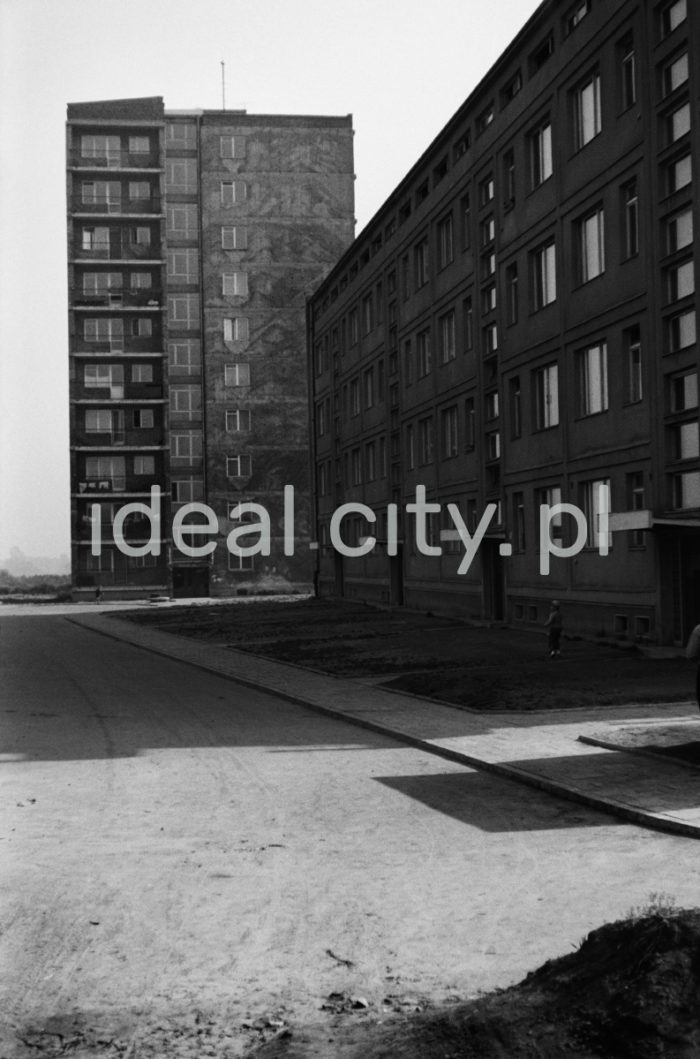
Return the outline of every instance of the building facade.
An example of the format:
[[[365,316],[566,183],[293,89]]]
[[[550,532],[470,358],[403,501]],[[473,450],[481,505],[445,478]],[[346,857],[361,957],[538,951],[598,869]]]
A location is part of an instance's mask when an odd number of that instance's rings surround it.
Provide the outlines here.
[[[309,547],[309,483],[305,317],[306,298],[351,241],[354,233],[352,118],[249,115],[242,111],[166,111],[160,98],[69,104],[67,128],[70,400],[73,581],[76,597],[93,596],[97,587],[112,597],[161,593],[185,596],[223,595],[308,586],[312,574]],[[269,554],[246,555],[246,538],[238,536],[237,553],[225,541],[254,516],[239,505],[257,503],[269,515]],[[285,485],[294,487],[298,547],[288,556],[281,545]],[[180,527],[199,523],[206,532],[172,537],[179,511]],[[195,508],[182,512],[186,504],[206,505],[214,514]]]
[[[699,209],[696,175],[700,172],[700,9],[685,0],[587,0],[573,4],[546,0],[403,180],[312,297],[308,311],[319,590],[329,593],[486,620],[541,624],[552,598],[561,599],[568,628],[625,639],[680,643],[700,616],[700,498],[696,300]],[[432,509],[413,511],[421,486]],[[467,532],[477,544],[466,562]]]

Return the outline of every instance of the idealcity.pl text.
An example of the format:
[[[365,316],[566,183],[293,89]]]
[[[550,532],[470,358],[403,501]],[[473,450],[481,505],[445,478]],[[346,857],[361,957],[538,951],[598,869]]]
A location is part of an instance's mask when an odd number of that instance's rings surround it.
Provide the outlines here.
[[[589,529],[585,513],[574,504],[558,503],[553,505],[541,504],[539,510],[539,570],[542,575],[549,574],[551,557],[568,558],[580,552],[589,538]],[[115,513],[112,525],[113,542],[122,554],[133,557],[148,555],[159,556],[161,552],[161,488],[152,486],[150,504],[139,502],[127,503]],[[330,544],[341,555],[352,558],[370,554],[379,541],[369,531],[377,521],[377,514],[367,505],[357,501],[341,504],[332,514],[329,527]],[[226,535],[226,547],[230,553],[241,557],[270,556],[272,547],[271,518],[265,506],[249,500],[234,505],[226,515],[233,522],[246,518]],[[218,516],[208,504],[191,501],[176,510],[172,522],[173,546],[190,558],[206,558],[218,548],[216,539],[194,545],[192,539],[219,535]],[[455,529],[441,532],[442,539],[460,540],[465,549],[457,573],[466,574],[498,510],[496,503],[488,503],[476,528],[470,534],[457,504],[444,505]],[[443,504],[426,501],[426,486],[418,485],[415,492],[415,500],[404,504],[405,515],[414,518],[414,538],[417,551],[425,556],[441,556],[442,547],[428,542],[428,516],[442,514]],[[600,482],[594,502],[595,536],[599,555],[608,555],[609,487]],[[295,554],[295,520],[294,487],[288,484],[284,489],[282,531],[284,556]],[[397,556],[400,542],[398,504],[388,503],[386,510],[386,551],[389,556]],[[124,536],[124,523],[129,516],[145,518],[150,522],[150,539],[142,544],[129,544]],[[353,546],[343,540],[343,521],[349,516],[359,516],[367,522],[369,533]],[[100,555],[103,543],[101,505],[95,502],[91,507],[91,551],[94,556]],[[571,516],[576,529],[575,539],[568,545],[557,544],[552,538],[552,528],[561,525],[561,515]],[[512,545],[504,540],[498,548],[502,556],[512,555]],[[187,521],[191,516],[197,516],[198,522]],[[318,548],[316,541],[307,547]]]

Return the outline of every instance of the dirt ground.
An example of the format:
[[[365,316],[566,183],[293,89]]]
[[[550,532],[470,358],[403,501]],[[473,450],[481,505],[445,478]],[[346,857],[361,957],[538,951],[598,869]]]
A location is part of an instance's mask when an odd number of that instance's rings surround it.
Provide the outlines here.
[[[369,679],[378,684],[480,711],[526,710],[660,702],[685,701],[693,697],[694,672],[684,658],[650,659],[631,646],[615,646],[565,638],[561,658],[552,661],[547,655],[545,630],[529,631],[499,627],[487,628],[405,611],[389,612],[358,604],[306,599],[282,602],[256,601],[120,611],[118,616],[154,626],[165,631],[198,638],[340,676]]]
[[[653,914],[611,923],[590,933],[577,952],[548,962],[517,985],[474,1001],[414,1015],[382,1027],[338,1025],[330,1035],[327,1028],[297,1032],[287,1029],[275,1040],[249,1054],[260,1059],[307,1059],[332,1055],[336,1059],[486,1059],[657,1059],[696,1059],[700,1052],[700,1009],[696,1001],[700,984],[700,910],[677,912],[660,904]]]

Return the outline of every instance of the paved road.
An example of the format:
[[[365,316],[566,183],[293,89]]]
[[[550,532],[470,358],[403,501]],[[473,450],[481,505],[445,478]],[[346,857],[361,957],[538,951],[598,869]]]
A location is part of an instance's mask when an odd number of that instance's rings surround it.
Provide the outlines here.
[[[2,929],[0,1010],[7,1021],[1,1059],[54,1054],[59,1035],[84,1047],[77,1055],[131,1056],[239,1055],[256,1031],[242,1024],[264,1018],[274,1023],[318,1018],[323,998],[333,991],[359,995],[380,1008],[383,996],[444,998],[511,983],[548,957],[569,951],[588,930],[646,900],[652,891],[670,891],[680,904],[696,904],[700,871],[695,841],[652,833],[466,768],[220,678],[87,631],[59,617],[0,615],[0,676],[2,680]],[[11,1042],[17,1032],[28,1046]]]

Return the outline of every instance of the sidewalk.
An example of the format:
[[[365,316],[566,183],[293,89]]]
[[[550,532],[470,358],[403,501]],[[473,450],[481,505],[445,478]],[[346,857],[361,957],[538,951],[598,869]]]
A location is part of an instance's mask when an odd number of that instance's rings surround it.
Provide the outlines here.
[[[680,726],[689,740],[700,740],[700,718],[695,704],[681,703],[526,713],[481,714],[390,691],[359,680],[334,677],[217,645],[211,645],[92,612],[67,618],[77,625],[262,690],[268,690],[284,699],[381,733],[463,765],[474,767],[601,809],[641,825],[700,839],[700,768],[670,760],[614,750],[580,741],[581,737],[605,741],[605,732],[642,724]]]

